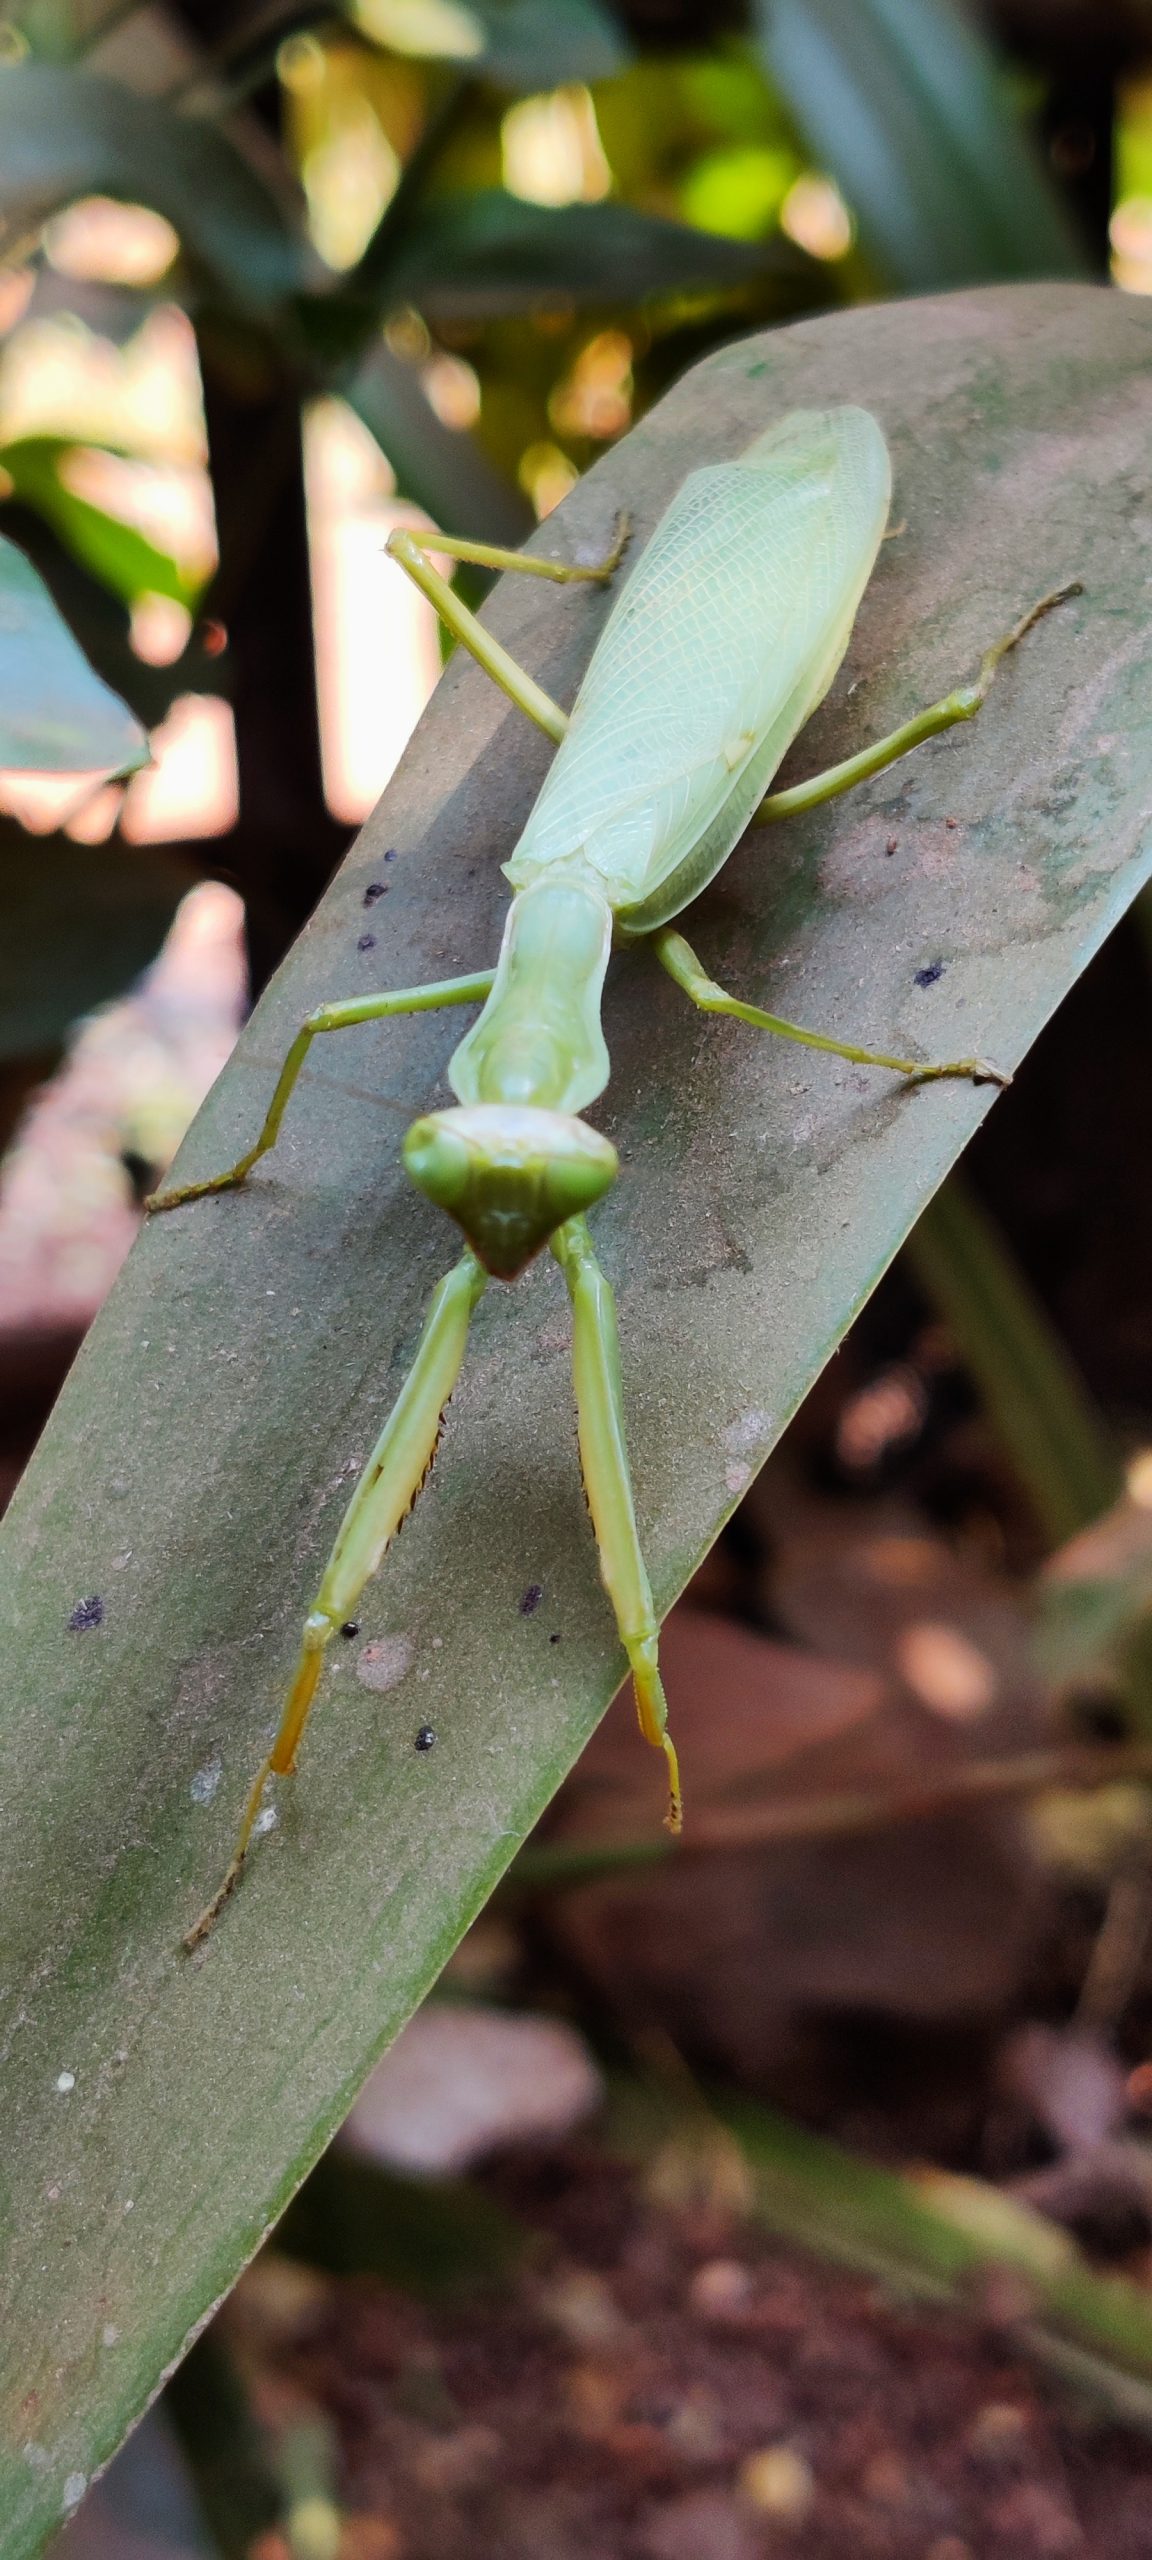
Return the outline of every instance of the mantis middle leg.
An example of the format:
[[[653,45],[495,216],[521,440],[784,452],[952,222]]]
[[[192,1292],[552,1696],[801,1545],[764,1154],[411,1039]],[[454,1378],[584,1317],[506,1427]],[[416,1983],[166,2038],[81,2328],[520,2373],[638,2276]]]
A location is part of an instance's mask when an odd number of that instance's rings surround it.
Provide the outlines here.
[[[229,1168],[216,1176],[162,1190],[149,1196],[144,1205],[151,1214],[172,1209],[188,1201],[242,1183],[256,1162],[275,1145],[284,1113],[314,1038],[321,1034],[403,1014],[485,1000],[491,989],[496,972],[489,970],[456,979],[323,1005],[307,1018],[287,1053],[263,1126],[253,1146]]]
[[[1063,602],[1083,591],[1080,581],[1073,581],[1044,596],[1002,637],[985,650],[975,681],[952,692],[871,746],[795,786],[769,794],[755,811],[753,823],[766,823],[800,813],[837,796],[895,762],[929,738],[958,723],[973,718],[986,699],[1000,662],[1041,618]]]
[[[636,1524],[624,1425],[617,1328],[613,1293],[597,1262],[585,1220],[575,1216],[553,1235],[550,1246],[565,1275],[573,1310],[573,1366],[581,1466],[604,1578],[632,1674],[640,1727],[645,1740],[665,1753],[669,1786],[666,1826],[675,1834],[682,1826],[682,1802],[677,1755],[667,1728],[667,1704],[659,1671],[657,1622]]]
[[[299,1656],[276,1736],[253,1781],[233,1854],[217,1892],[182,1941],[189,1952],[208,1934],[239,1879],[258,1818],[268,1777],[292,1772],[318,1684],[325,1650],[339,1627],[349,1619],[367,1582],[377,1571],[387,1547],[421,1491],[435,1455],[443,1414],[459,1375],[471,1314],[487,1283],[487,1274],[469,1249],[435,1289],[414,1360],[347,1508],[312,1608],[307,1617]]]
[[[662,965],[694,1005],[703,1012],[735,1018],[812,1048],[828,1052],[855,1063],[888,1069],[916,1083],[945,1078],[962,1078],[1008,1086],[1012,1077],[988,1062],[974,1057],[945,1063],[922,1063],[871,1050],[803,1027],[737,999],[711,979],[685,938],[667,926],[653,934],[650,943]]]

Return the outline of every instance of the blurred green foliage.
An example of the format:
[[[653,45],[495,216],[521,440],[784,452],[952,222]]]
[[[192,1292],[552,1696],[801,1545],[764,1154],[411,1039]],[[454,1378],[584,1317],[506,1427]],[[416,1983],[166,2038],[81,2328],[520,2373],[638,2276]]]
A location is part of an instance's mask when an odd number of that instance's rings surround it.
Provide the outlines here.
[[[352,0],[341,7],[181,8],[180,43],[167,66],[136,33],[130,0],[13,0],[0,24],[0,250],[34,278],[29,318],[70,308],[79,330],[131,340],[158,301],[181,300],[192,315],[205,361],[240,385],[343,393],[381,445],[404,493],[450,530],[513,541],[687,364],[723,336],[876,292],[1078,269],[1081,258],[1055,194],[1015,116],[1002,68],[953,0],[754,0],[741,33],[702,36],[690,51],[648,50],[607,0]],[[143,595],[225,611],[144,535],[71,487],[68,438],[36,433],[0,452],[7,513],[97,669],[151,726],[178,695],[243,681],[243,669],[207,662],[200,628],[170,666],[142,663],[130,646],[129,613]],[[108,290],[54,273],[43,227],[61,209],[92,194],[145,204],[167,217],[180,241],[176,266],[152,285]],[[110,910],[93,868],[72,915],[92,972],[69,970],[55,1025],[131,978],[156,923],[156,902]],[[240,838],[202,847],[202,863],[245,882]],[[53,960],[22,908],[29,969],[53,977]],[[0,851],[0,898],[21,869]],[[7,1054],[19,1045],[16,1021],[0,1027]]]

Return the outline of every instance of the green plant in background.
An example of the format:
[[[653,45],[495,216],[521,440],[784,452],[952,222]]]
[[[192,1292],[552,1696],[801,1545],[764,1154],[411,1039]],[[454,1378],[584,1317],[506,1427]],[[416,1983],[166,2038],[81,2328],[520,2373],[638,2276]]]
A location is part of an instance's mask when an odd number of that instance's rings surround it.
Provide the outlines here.
[[[690,55],[647,56],[604,0],[497,0],[473,9],[442,0],[254,13],[193,54],[150,59],[121,0],[26,0],[5,12],[9,46],[0,76],[0,240],[39,275],[31,311],[60,305],[62,284],[38,263],[39,226],[80,196],[115,196],[164,214],[178,239],[178,261],[152,288],[62,292],[89,327],[132,333],[157,299],[181,298],[193,314],[207,376],[242,401],[280,385],[291,404],[318,390],[342,392],[380,442],[401,486],[448,532],[511,542],[682,368],[718,336],[863,291],[1076,268],[1067,226],[1005,107],[989,57],[951,9],[874,0],[851,16],[795,3],[751,13],[746,33]],[[74,494],[67,441],[38,435],[2,452],[10,517],[101,672],[152,727],[179,694],[228,688],[230,665],[207,654],[199,624],[169,666],[145,665],[128,645],[128,612],[151,593],[197,606],[186,578],[132,527]],[[107,903],[116,839],[80,875],[61,846],[76,924],[90,880],[89,984],[70,972],[58,1010],[42,1006],[36,1048],[63,1034],[70,1014],[128,982],[196,868],[220,866],[244,888],[252,861],[245,814],[260,792],[241,755],[241,826],[218,846],[132,850],[115,927]],[[51,989],[50,910],[26,894],[27,839],[3,821],[0,855],[31,972]],[[293,457],[289,446],[240,491],[242,561]],[[245,105],[273,76],[283,99],[283,147],[263,137],[253,166]],[[209,609],[229,625],[237,603],[231,545]],[[20,1007],[0,1019],[0,1055],[17,1058],[28,1031]],[[217,487],[226,526],[236,505]]]
[[[527,1832],[621,1677],[585,1540],[575,1464],[554,1451],[567,1337],[553,1283],[529,1340],[487,1299],[436,1479],[364,1609],[359,1651],[341,1649],[346,1695],[314,1740],[307,1797],[198,1964],[178,1956],[178,1936],[231,1827],[223,1779],[256,1762],[293,1648],[302,1560],[347,1502],[332,1453],[369,1444],[407,1364],[441,1250],[419,1197],[401,1187],[375,1094],[410,1119],[429,1107],[451,1043],[435,1015],[356,1033],[355,1093],[315,1079],[299,1092],[277,1179],[147,1235],[95,1328],[3,1529],[5,1575],[22,1676],[6,1707],[3,1747],[5,1978],[20,2025],[6,2063],[9,2312],[4,2441],[24,2445],[15,2413],[34,2390],[38,2429],[2,2472],[6,2557],[34,2549],[72,2484],[105,2457],[189,2332],[253,2248]],[[736,856],[702,938],[710,976],[773,991],[791,1018],[843,1021],[947,1055],[968,1025],[1010,1067],[1148,872],[1147,632],[1132,584],[1127,474],[1138,467],[1148,312],[1081,288],[1046,288],[854,314],[745,341],[696,371],[574,490],[546,543],[595,554],[622,505],[643,537],[686,469],[789,409],[856,396],[884,420],[907,532],[881,553],[849,664],[855,690],[817,715],[814,764],[899,725],[1039,576],[1080,571],[1086,591],[1037,685],[1041,640],[1004,675],[975,730],[848,805],[815,810]],[[639,986],[640,954],[608,996],[612,1142],[633,1171],[600,1206],[597,1243],[620,1292],[629,1417],[655,1603],[664,1611],[987,1105],[970,1089],[878,1103],[833,1059],[770,1074],[755,1045],[711,1027],[705,1087],[690,1017]],[[357,957],[365,895],[386,879],[391,965],[412,984],[465,958],[491,934],[498,874],[540,780],[535,742],[500,725],[497,699],[476,668],[456,662],[436,692],[420,742],[214,1091],[199,1144],[225,1164],[247,1143],[290,1035]],[[513,579],[492,604],[494,634],[569,700],[604,607]],[[1100,704],[1081,710],[1108,633],[1107,761],[1099,762]],[[1085,470],[1106,442],[1114,467],[1084,507]],[[1044,932],[1023,880],[1032,861],[1045,879]],[[1044,474],[1032,468],[1038,414],[1054,429]],[[942,556],[934,499],[947,482],[952,537]],[[548,1605],[522,1613],[529,1578]]]

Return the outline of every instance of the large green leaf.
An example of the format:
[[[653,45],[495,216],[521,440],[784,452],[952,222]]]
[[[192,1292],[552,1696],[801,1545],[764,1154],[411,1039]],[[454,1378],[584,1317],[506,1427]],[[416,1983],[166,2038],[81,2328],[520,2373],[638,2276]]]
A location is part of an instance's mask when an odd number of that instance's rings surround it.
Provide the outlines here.
[[[129,612],[123,602],[78,559],[40,513],[15,497],[5,501],[0,518],[4,531],[38,571],[54,604],[104,684],[127,703],[144,728],[153,729],[166,717],[175,699],[186,692],[226,693],[230,680],[230,653],[209,655],[198,627],[178,659],[160,667],[141,660],[131,645]]]
[[[855,214],[866,253],[889,288],[916,291],[989,279],[1080,274],[1087,262],[1032,149],[1009,110],[995,58],[954,1],[950,0],[756,0],[761,48],[766,65],[817,158],[835,176]]]
[[[63,65],[28,61],[0,71],[0,243],[17,242],[63,206],[94,192],[146,204],[171,220],[192,263],[233,300],[256,308],[277,302],[301,284],[306,267],[301,246],[273,196],[224,135],[203,120],[181,115],[156,98],[139,95],[116,80]]]
[[[0,446],[0,469],[7,473],[16,497],[39,512],[77,559],[120,599],[130,604],[145,593],[156,593],[186,604],[194,600],[196,589],[171,556],[162,552],[135,527],[78,495],[62,476],[61,465],[76,448],[74,439],[47,435],[22,438]]]
[[[148,761],[147,737],[127,707],[93,671],[70,632],[37,570],[12,543],[0,536],[0,769],[83,773],[89,771],[129,772]]]
[[[147,1232],[92,1334],[2,1531],[5,1619],[0,1861],[6,2027],[0,2553],[23,2560],[115,2442],[283,2204],[580,1749],[622,1672],[580,1497],[568,1402],[566,1297],[553,1267],[485,1298],[433,1480],[327,1677],[296,1791],[200,1961],[182,1959],[178,1937],[216,1880],[351,1479],[403,1372],[429,1291],[456,1246],[397,1168],[402,1129],[435,1098],[460,1023],[429,1015],[330,1042],[297,1094],[282,1147],[244,1194],[207,1200]],[[690,465],[731,451],[792,405],[861,398],[890,431],[903,533],[884,546],[842,677],[795,758],[798,771],[850,750],[952,683],[1037,590],[1078,573],[1086,593],[1032,632],[975,723],[839,804],[747,841],[692,928],[718,975],[808,1021],[940,1055],[977,1046],[1014,1063],[1152,868],[1152,638],[1133,527],[1146,509],[1149,306],[1086,288],[1040,286],[853,312],[745,341],[700,367],[599,464],[537,538],[543,550],[600,544],[622,505],[644,535]],[[667,1607],[991,1100],[965,1085],[915,1090],[693,1015],[640,952],[618,962],[606,1013],[615,1072],[603,1112],[625,1172],[594,1220],[617,1289],[639,1509],[660,1607]],[[255,1126],[291,1031],[319,998],[474,966],[495,951],[506,896],[499,875],[549,752],[458,651],[391,789],[263,1003],[183,1152],[187,1175],[227,1162]],[[607,607],[601,595],[506,579],[490,606],[494,628],[567,700]],[[361,1645],[388,1634],[397,1682],[381,1697]]]
[[[808,303],[817,298],[806,286],[810,263],[784,242],[749,245],[610,201],[555,208],[532,204],[498,188],[443,196],[425,204],[390,246],[383,280],[393,301],[408,301],[440,322],[491,317],[553,301],[621,305],[688,288],[741,286],[774,272]]]

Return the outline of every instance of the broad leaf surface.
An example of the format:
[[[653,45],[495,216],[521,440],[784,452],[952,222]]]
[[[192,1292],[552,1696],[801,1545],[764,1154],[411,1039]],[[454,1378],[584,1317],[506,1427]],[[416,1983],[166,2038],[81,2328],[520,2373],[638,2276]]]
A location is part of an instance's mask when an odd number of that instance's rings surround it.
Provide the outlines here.
[[[460,1019],[425,1017],[332,1040],[299,1089],[282,1147],[243,1195],[206,1200],[146,1232],[86,1346],[3,1530],[5,1613],[0,1869],[4,1940],[4,2356],[0,2552],[23,2560],[59,2518],[66,2484],[95,2470],[284,2203],[581,1748],[622,1674],[578,1486],[569,1401],[567,1301],[550,1264],[484,1300],[431,1485],[362,1606],[362,1635],[331,1664],[292,1798],[200,1961],[181,1959],[178,1938],[217,1879],[351,1481],[410,1356],[425,1301],[456,1245],[397,1169],[404,1126],[436,1102]],[[602,544],[621,504],[644,536],[689,466],[733,451],[790,406],[850,398],[872,405],[891,436],[902,534],[884,545],[841,678],[790,763],[793,776],[857,747],[954,683],[1036,592],[1078,574],[1086,593],[1033,631],[976,722],[838,804],[747,839],[691,926],[707,965],[751,997],[865,1040],[1016,1061],[1152,868],[1152,643],[1143,573],[1152,310],[1095,289],[1041,285],[854,312],[740,343],[689,376],[535,537],[546,552]],[[660,1607],[668,1606],[991,1100],[986,1089],[917,1089],[696,1016],[639,952],[615,964],[606,1015],[615,1073],[601,1112],[625,1169],[594,1223],[619,1300],[627,1402],[643,1531]],[[254,1129],[291,1031],[321,998],[468,969],[495,953],[505,899],[500,873],[549,751],[458,652],[393,785],[259,1011],[182,1153],[188,1176],[227,1162]],[[607,606],[601,595],[504,580],[491,620],[543,681],[569,700]],[[382,1694],[367,1646],[385,1638],[397,1680]]]
[[[132,713],[92,669],[56,607],[40,573],[16,546],[0,536],[0,769],[69,773],[130,771],[148,761],[147,737]]]

